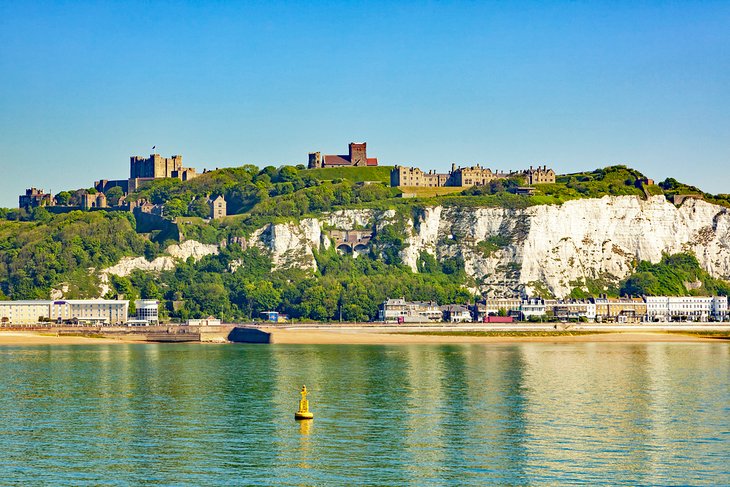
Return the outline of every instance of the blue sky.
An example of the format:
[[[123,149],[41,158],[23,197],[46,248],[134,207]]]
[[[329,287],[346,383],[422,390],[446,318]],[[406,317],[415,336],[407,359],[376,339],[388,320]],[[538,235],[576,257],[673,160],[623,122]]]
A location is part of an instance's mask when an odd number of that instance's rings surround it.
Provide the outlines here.
[[[308,152],[344,153],[349,141],[367,141],[369,152],[384,164],[411,164],[445,171],[451,164],[481,163],[496,169],[510,169],[545,163],[564,173],[624,162],[659,180],[671,176],[715,193],[730,191],[730,2],[79,2],[0,2],[0,206],[17,206],[17,195],[30,185],[53,190],[91,186],[95,179],[128,177],[129,155],[147,155],[154,144],[163,155],[182,154],[185,163],[200,169],[253,163],[259,166],[304,163]]]

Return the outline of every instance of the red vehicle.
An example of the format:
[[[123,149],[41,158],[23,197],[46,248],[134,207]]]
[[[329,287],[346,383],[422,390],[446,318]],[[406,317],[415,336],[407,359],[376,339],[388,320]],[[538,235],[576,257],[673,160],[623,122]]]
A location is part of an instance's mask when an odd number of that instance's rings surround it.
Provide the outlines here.
[[[513,323],[514,321],[513,317],[511,316],[486,316],[482,319],[484,323]]]

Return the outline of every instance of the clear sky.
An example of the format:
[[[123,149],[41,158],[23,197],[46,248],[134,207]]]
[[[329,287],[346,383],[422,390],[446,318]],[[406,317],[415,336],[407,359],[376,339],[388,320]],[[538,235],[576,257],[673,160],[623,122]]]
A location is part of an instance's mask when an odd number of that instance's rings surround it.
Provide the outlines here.
[[[451,164],[481,163],[498,170],[547,163],[560,174],[624,162],[659,180],[671,176],[714,193],[730,191],[730,2],[322,2],[83,2],[0,2],[0,206],[17,207],[17,195],[30,185],[57,191],[91,186],[96,179],[128,178],[129,155],[149,155],[154,144],[162,155],[182,154],[184,163],[202,169],[253,163],[260,166],[305,163],[308,152],[345,153],[349,141],[368,141],[368,153],[386,164],[408,164],[445,171]]]

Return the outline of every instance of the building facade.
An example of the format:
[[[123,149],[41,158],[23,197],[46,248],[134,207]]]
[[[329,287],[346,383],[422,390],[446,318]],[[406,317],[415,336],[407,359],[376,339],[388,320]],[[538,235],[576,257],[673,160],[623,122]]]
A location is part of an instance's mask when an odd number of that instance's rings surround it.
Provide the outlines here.
[[[413,302],[409,302],[402,298],[396,299],[388,299],[382,303],[379,312],[379,320],[387,322],[400,322],[409,323],[437,321],[441,321],[443,317],[443,312],[437,303],[433,301],[423,302],[419,301]]]
[[[143,182],[164,178],[174,178],[185,181],[195,178],[198,174],[194,168],[187,168],[182,166],[182,155],[173,155],[172,157],[166,158],[158,154],[152,154],[148,157],[136,156],[130,156],[130,177],[128,181],[128,192],[135,192]]]
[[[448,174],[440,174],[433,171],[424,172],[420,169],[415,167],[396,166],[391,170],[390,179],[392,187],[440,187],[445,186],[449,177]]]
[[[525,178],[528,185],[540,184],[549,183],[556,183],[556,176],[554,170],[544,165],[541,167],[533,168],[532,166],[527,170],[522,173]]]
[[[707,321],[710,319],[721,321],[728,320],[728,298],[725,296],[683,296],[679,297],[663,296],[646,296],[647,316],[648,321]]]
[[[416,167],[409,167],[396,165],[391,171],[390,179],[392,187],[458,187],[485,186],[496,180],[514,177],[520,177],[525,179],[528,185],[555,182],[555,172],[545,166],[535,169],[531,167],[527,170],[519,172],[507,172],[495,171],[478,165],[466,167],[457,167],[453,163],[450,173],[425,172]],[[530,193],[526,188],[522,188],[522,193]]]
[[[442,311],[443,319],[446,322],[454,323],[471,322],[473,321],[472,315],[471,311],[468,306],[462,305],[445,305],[441,307]]]
[[[25,194],[19,196],[19,208],[24,208],[29,209],[44,206],[51,206],[53,203],[52,195],[49,193],[45,193],[42,189],[30,188],[26,190]]]
[[[600,297],[592,299],[596,309],[596,313],[595,320],[601,322],[632,323],[644,321],[647,313],[647,304],[644,298],[609,298],[604,295]]]
[[[371,158],[367,157],[367,142],[357,143],[353,142],[348,145],[349,150],[347,155],[327,155],[321,156],[320,152],[313,152],[309,153],[308,168],[345,167],[349,166],[358,167],[377,166],[378,162],[377,158]]]
[[[86,193],[81,196],[81,209],[87,210],[93,208],[107,208],[107,201],[106,197],[104,193],[98,192],[100,193],[92,194]]]
[[[52,322],[57,323],[92,324],[122,324],[128,321],[128,300],[33,300],[31,301],[0,301],[0,323],[7,325],[27,325]]]
[[[547,306],[545,300],[538,298],[529,298],[527,299],[523,299],[520,307],[520,311],[523,319],[528,319],[532,317],[541,317],[547,314]]]
[[[480,321],[483,317],[491,315],[498,315],[502,310],[508,314],[511,312],[519,312],[521,308],[522,299],[518,297],[512,298],[486,298],[476,304],[477,314],[476,318]]]
[[[220,195],[210,202],[211,206],[211,218],[215,220],[224,218],[227,213],[227,204],[225,198],[221,195]]]
[[[556,319],[563,320],[581,320],[594,321],[596,317],[596,304],[590,300],[566,300],[553,305],[553,314]]]
[[[136,320],[139,322],[144,322],[145,324],[154,325],[159,324],[159,300],[141,299],[139,300],[135,300],[136,316]]]

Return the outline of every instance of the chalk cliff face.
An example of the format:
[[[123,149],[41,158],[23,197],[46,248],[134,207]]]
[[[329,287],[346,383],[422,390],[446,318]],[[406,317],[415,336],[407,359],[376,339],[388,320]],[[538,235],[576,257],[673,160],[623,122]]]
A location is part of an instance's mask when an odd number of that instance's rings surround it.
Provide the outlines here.
[[[659,195],[646,200],[632,196],[606,197],[571,201],[560,206],[542,205],[522,209],[429,207],[417,216],[406,220],[407,245],[401,253],[401,259],[415,271],[418,258],[422,251],[441,258],[459,256],[464,259],[466,272],[477,280],[480,289],[495,294],[506,294],[522,288],[531,293],[537,286],[546,288],[559,298],[588,281],[618,282],[631,272],[633,262],[640,260],[659,261],[663,253],[694,252],[703,267],[714,277],[730,279],[730,215],[728,209],[697,200],[687,200],[679,209]],[[398,218],[394,211],[344,210],[316,219],[305,219],[298,223],[269,225],[253,234],[248,243],[269,250],[276,266],[297,266],[310,269],[316,268],[313,251],[331,244],[323,228],[350,230],[371,227],[377,230]]]

